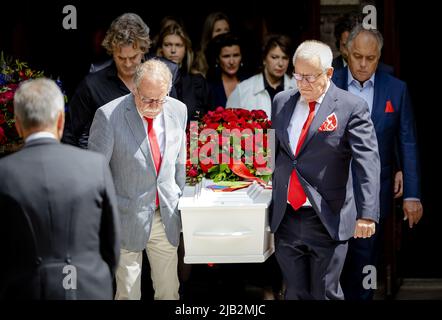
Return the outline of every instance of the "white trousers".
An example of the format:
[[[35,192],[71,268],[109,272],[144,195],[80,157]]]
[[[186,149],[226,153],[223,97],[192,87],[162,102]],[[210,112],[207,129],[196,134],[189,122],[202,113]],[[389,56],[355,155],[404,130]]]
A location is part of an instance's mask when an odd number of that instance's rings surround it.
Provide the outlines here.
[[[146,246],[146,250],[151,270],[151,275],[154,291],[154,300],[179,300],[179,284],[177,268],[178,260],[177,247],[171,245],[167,238],[162,222],[159,210],[156,210],[154,216],[150,237]],[[123,249],[120,250],[120,260],[116,275],[116,284],[117,286],[115,300],[140,300],[141,296],[141,280],[142,258],[142,252],[134,252]]]

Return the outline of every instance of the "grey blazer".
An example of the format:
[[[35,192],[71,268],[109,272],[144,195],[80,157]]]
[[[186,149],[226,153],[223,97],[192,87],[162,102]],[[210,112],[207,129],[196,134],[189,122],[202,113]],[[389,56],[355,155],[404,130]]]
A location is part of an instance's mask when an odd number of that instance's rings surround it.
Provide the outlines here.
[[[161,216],[169,242],[174,246],[178,246],[181,229],[181,219],[177,206],[185,184],[186,138],[185,132],[187,117],[187,109],[184,103],[168,96],[163,108],[165,129],[165,148],[158,177],[151,154],[149,142],[140,116],[137,111],[133,95],[129,94],[111,101],[97,110],[90,131],[90,136],[88,144],[89,149],[103,153],[109,162],[115,185],[121,224],[121,247],[130,251],[140,251],[144,249],[149,238],[155,209],[156,193],[158,189]]]
[[[288,183],[292,170],[296,170],[301,184],[314,209],[329,233],[333,240],[347,240],[353,235],[357,218],[363,218],[379,221],[379,211],[380,165],[376,135],[366,102],[362,99],[350,93],[340,89],[331,83],[320,107],[312,122],[304,142],[296,157],[291,150],[287,129],[291,118],[300,95],[296,90],[289,90],[278,93],[274,100],[272,119],[272,127],[275,131],[276,141],[275,150],[275,169],[273,175],[273,185],[271,225],[272,232],[276,232],[286,211]],[[333,112],[337,120],[337,128],[333,131],[318,131],[321,125]],[[353,160],[353,173],[361,183],[355,187],[361,189],[354,195],[350,165]],[[356,207],[359,213],[358,217]]]

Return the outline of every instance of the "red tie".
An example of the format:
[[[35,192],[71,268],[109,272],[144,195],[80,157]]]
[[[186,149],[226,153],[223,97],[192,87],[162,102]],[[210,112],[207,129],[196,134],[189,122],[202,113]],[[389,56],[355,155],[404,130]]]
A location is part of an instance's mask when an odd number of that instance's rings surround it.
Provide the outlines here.
[[[290,182],[288,190],[288,201],[296,211],[304,204],[306,200],[306,196],[304,191],[300,183],[295,169],[291,172]],[[309,103],[309,113],[307,118],[302,128],[300,136],[297,145],[296,149],[295,156],[297,155],[307,135],[309,128],[314,117],[314,112],[316,103],[317,102],[313,101]]]
[[[149,142],[150,144],[151,152],[155,166],[157,175],[158,175],[161,163],[161,154],[160,150],[155,131],[153,127],[153,119],[151,118],[144,117],[146,120],[148,124],[148,130],[147,128]],[[156,205],[158,208],[159,202],[159,200],[158,193],[157,191],[156,198]]]

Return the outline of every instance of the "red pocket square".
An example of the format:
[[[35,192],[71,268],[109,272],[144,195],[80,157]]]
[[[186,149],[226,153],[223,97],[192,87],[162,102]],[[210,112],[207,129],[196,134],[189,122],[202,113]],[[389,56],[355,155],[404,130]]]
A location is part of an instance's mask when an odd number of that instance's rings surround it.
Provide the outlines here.
[[[335,131],[338,125],[338,121],[336,116],[334,112],[327,117],[327,118],[321,125],[318,130],[319,131]]]
[[[386,102],[385,113],[394,113],[394,109],[390,100],[389,100]]]

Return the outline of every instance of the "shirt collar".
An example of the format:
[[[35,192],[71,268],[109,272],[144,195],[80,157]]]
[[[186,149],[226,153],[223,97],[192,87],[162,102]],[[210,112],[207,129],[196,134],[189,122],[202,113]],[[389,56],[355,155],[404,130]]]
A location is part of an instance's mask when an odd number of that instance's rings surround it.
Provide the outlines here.
[[[278,91],[279,89],[280,91],[284,90],[284,77],[282,77],[281,82],[276,88],[274,88],[269,84],[267,80],[264,72],[262,72],[263,75],[264,87],[267,91],[267,89]]]
[[[349,86],[353,84],[360,88],[361,88],[360,82],[353,77],[351,72],[349,68],[347,69],[348,75],[348,81],[347,86]],[[375,73],[373,73],[373,74],[369,79],[364,82],[362,88],[365,88],[370,85],[371,86],[373,87],[374,85],[375,77]]]
[[[163,118],[164,112],[164,108],[163,106],[163,110],[158,114],[156,118],[154,118],[154,121],[158,119],[159,119]],[[141,119],[142,119],[143,123],[147,121],[138,110],[138,107],[137,109],[135,105],[135,107],[137,112]]]
[[[40,132],[36,132],[30,135],[25,139],[25,143],[29,143],[31,141],[44,138],[48,138],[52,139],[57,140],[54,134],[50,132],[44,131],[38,131]]]

